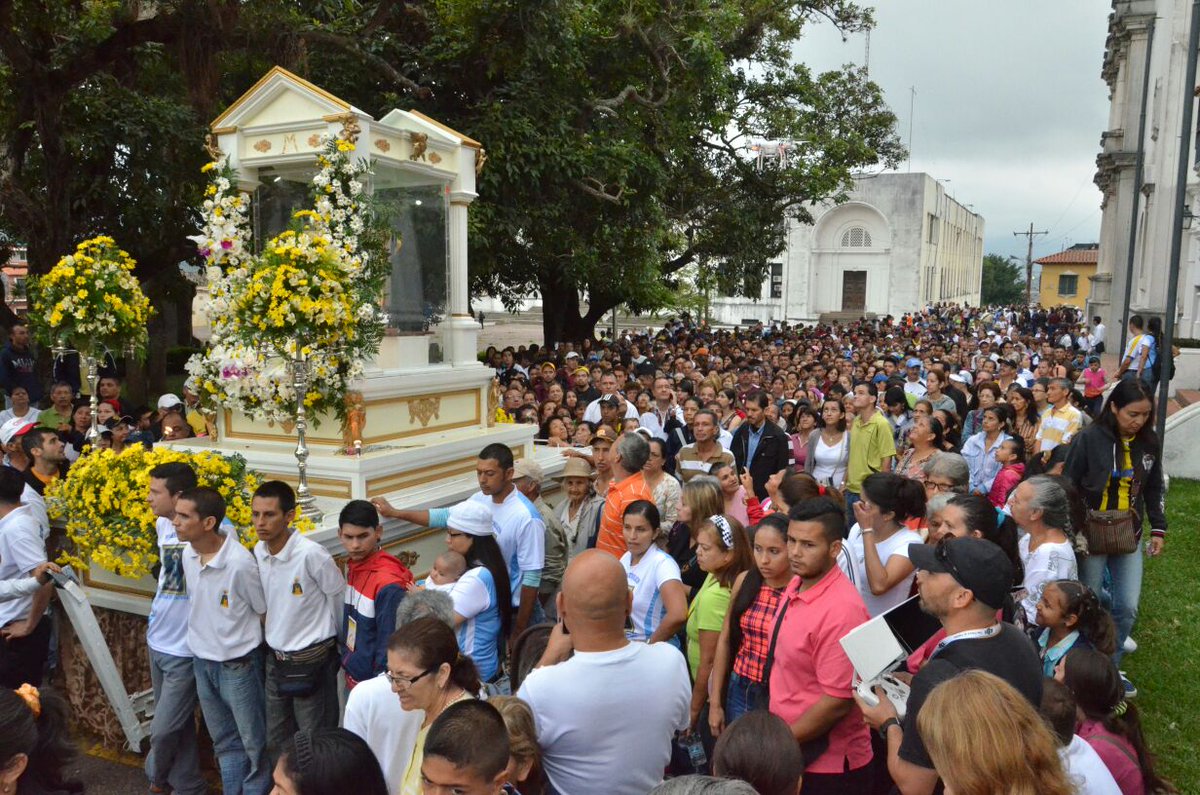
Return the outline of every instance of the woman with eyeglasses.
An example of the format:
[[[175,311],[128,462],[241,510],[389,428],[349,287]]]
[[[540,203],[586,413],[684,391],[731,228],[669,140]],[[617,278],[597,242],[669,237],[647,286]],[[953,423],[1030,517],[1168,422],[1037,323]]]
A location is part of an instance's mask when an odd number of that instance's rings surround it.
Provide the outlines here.
[[[437,618],[416,619],[405,626],[404,632],[392,634],[387,651],[388,663],[386,675],[404,710],[409,711],[422,710],[424,718],[403,777],[399,795],[422,795],[421,769],[425,740],[432,722],[451,704],[475,697],[482,687],[478,670],[471,658],[461,653],[454,632]]]

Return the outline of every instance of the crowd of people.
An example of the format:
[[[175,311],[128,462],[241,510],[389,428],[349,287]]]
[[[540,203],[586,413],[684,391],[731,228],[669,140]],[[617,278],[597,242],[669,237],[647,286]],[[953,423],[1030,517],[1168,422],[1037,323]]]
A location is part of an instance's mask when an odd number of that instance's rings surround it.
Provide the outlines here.
[[[1130,343],[1111,377],[1099,364],[1107,330],[1072,311],[933,306],[907,316],[839,325],[714,330],[679,319],[658,330],[555,348],[487,351],[502,396],[500,420],[535,424],[542,455],[517,459],[505,444],[487,444],[476,458],[477,494],[439,509],[352,499],[337,516],[344,572],[327,549],[294,531],[295,494],[279,480],[263,483],[253,496],[254,550],[231,543],[220,494],[200,486],[187,463],[163,464],[150,473],[147,500],[157,519],[161,565],[147,633],[156,703],[145,770],[152,792],[207,793],[196,744],[198,705],[227,793],[508,793],[673,792],[1005,794],[1169,792],[1142,735],[1133,685],[1119,667],[1133,650],[1144,559],[1165,550],[1164,478],[1152,400],[1162,374],[1156,325],[1130,321]],[[42,617],[50,597],[43,527],[26,494],[49,466],[68,466],[73,423],[57,423],[32,445],[5,436],[12,419],[0,431],[12,467],[0,469],[1,722],[17,729],[0,738],[0,786],[4,792],[78,791],[62,777],[62,711],[52,687],[39,691],[50,638]],[[841,640],[865,623],[916,598],[935,626],[889,676],[904,688],[899,703],[878,687],[865,696]],[[380,545],[386,519],[445,530],[445,548],[422,581]],[[172,405],[142,429],[152,439],[204,432],[198,408]],[[73,394],[55,384],[47,411],[67,419]],[[564,459],[551,478],[542,467],[555,453]],[[31,425],[28,391],[16,419]]]

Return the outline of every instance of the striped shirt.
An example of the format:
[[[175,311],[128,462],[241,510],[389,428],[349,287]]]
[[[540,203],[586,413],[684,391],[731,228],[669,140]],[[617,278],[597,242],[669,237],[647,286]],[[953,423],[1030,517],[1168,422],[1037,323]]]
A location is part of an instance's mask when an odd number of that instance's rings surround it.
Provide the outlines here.
[[[739,619],[742,635],[742,641],[733,665],[733,672],[757,684],[762,682],[771,638],[783,588],[775,588],[763,583],[755,600]]]

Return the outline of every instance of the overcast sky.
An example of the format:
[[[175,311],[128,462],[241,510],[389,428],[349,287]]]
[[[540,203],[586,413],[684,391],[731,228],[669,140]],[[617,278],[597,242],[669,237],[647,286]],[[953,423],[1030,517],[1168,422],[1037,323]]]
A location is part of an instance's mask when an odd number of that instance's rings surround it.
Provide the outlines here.
[[[1106,128],[1109,108],[1107,87],[1100,75],[1111,3],[1099,0],[880,0],[874,4],[877,24],[870,37],[870,75],[881,87],[898,121],[897,130],[907,146],[912,118],[911,164],[900,167],[944,179],[949,194],[985,218],[985,253],[1026,255],[1026,238],[1011,234],[1033,224],[1050,233],[1034,240],[1034,259],[1077,243],[1099,241],[1100,193],[1093,182],[1101,132]],[[864,61],[865,36],[853,35],[844,42],[831,24],[811,28],[797,50],[797,57],[818,71]],[[910,115],[911,87],[916,87],[915,112]]]

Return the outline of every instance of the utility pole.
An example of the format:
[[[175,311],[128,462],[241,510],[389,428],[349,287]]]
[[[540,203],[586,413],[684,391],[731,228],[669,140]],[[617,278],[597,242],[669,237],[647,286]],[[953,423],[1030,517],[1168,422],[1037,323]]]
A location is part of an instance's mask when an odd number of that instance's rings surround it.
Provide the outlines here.
[[[1013,232],[1014,236],[1027,236],[1028,240],[1027,256],[1026,261],[1026,293],[1027,305],[1033,306],[1032,295],[1032,250],[1034,237],[1042,235],[1047,235],[1049,231],[1035,231],[1032,221],[1028,231]]]
[[[1156,429],[1159,441],[1165,439],[1165,435],[1172,365],[1172,350],[1175,332],[1184,220],[1185,212],[1191,213],[1187,203],[1187,177],[1194,164],[1191,151],[1192,124],[1195,100],[1194,88],[1196,79],[1200,46],[1200,0],[1194,0],[1191,9],[1190,27],[1184,83],[1186,91],[1183,99],[1173,214],[1174,218],[1170,255],[1164,321],[1163,338],[1156,341],[1161,372],[1166,376],[1159,382],[1156,412]]]
[[[910,87],[910,114],[908,136],[907,157],[908,171],[911,172],[912,136],[913,138],[913,121],[915,113],[915,103],[916,91],[915,85]]]

